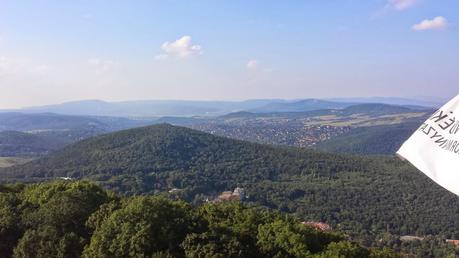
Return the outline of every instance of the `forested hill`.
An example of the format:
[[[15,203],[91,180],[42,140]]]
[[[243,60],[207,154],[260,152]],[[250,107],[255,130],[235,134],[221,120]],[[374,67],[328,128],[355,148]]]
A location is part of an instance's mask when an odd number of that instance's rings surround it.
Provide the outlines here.
[[[96,117],[65,115],[49,113],[35,113],[31,114],[15,112],[0,112],[0,157],[31,157],[39,156],[51,152],[71,143],[97,135],[129,128],[148,125],[153,123],[153,119],[134,119],[115,117]]]
[[[417,119],[417,120],[405,122],[399,124],[352,128],[350,131],[317,144],[315,148],[328,152],[347,153],[363,155],[393,155],[400,147],[416,130],[422,123],[421,119]]]
[[[374,242],[382,234],[405,235],[417,235],[440,234],[450,238],[459,238],[459,199],[437,185],[406,163],[392,158],[371,158],[323,153],[305,149],[275,147],[228,139],[185,128],[163,124],[147,127],[132,129],[91,138],[69,146],[58,152],[26,164],[0,171],[2,181],[41,180],[64,176],[94,180],[111,189],[129,194],[163,192],[176,188],[180,197],[196,202],[211,198],[222,191],[232,189],[237,186],[245,188],[248,197],[246,201],[260,204],[287,212],[295,213],[301,218],[328,222],[334,227],[360,239]]]
[[[50,113],[33,113],[7,112],[0,112],[0,131],[16,131],[40,133],[47,132],[79,132],[79,134],[84,134],[84,131],[91,136],[97,134],[152,124],[152,119],[133,119],[118,117],[96,117],[88,116],[66,115]]]
[[[350,120],[356,116],[366,116],[370,117],[387,116],[401,114],[415,114],[422,115],[425,113],[430,113],[434,111],[429,108],[411,108],[409,107],[375,103],[348,105],[342,108],[315,109],[304,111],[284,111],[282,112],[276,111],[260,113],[243,111],[232,113],[218,117],[217,120],[239,119],[272,118],[278,118],[301,119],[332,115],[339,117],[345,117]]]
[[[275,179],[284,173],[289,174],[295,174],[314,165],[317,160],[321,160],[322,167],[316,176],[323,175],[328,176],[339,171],[350,170],[355,166],[350,159],[335,155],[318,153],[308,150],[301,150],[290,148],[278,148],[270,146],[251,143],[215,136],[195,130],[163,124],[137,128],[99,136],[78,142],[65,148],[58,152],[25,165],[9,169],[4,175],[15,177],[48,177],[67,176],[75,178],[101,176],[105,178],[112,176],[126,175],[142,175],[192,171],[193,176],[201,176],[218,181],[222,180],[255,179]]]
[[[0,131],[0,157],[6,156],[10,157],[23,156],[35,156],[39,155],[44,154],[50,151],[55,150],[63,146],[69,142],[64,139],[56,137],[52,137],[44,135],[37,135],[23,132],[13,131]]]
[[[28,114],[16,112],[9,112],[5,113],[0,113],[0,130],[32,131],[39,130],[65,130],[79,128],[86,128],[90,127],[97,128],[102,128],[107,126],[104,123],[94,118],[79,116],[61,115],[50,113],[46,113]]]

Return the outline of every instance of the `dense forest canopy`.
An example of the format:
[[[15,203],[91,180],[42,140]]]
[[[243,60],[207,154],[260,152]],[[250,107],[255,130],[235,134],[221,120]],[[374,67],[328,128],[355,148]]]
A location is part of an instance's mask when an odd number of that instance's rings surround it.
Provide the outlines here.
[[[4,131],[0,133],[0,157],[22,157],[37,156],[46,154],[51,151],[58,149],[70,143],[71,141],[64,138],[58,137],[55,135],[51,136],[44,134],[34,134],[16,131]]]
[[[363,155],[394,155],[406,139],[410,137],[422,123],[423,118],[418,120],[409,121],[398,124],[390,125],[385,125],[366,127],[361,127],[353,128],[348,132],[319,143],[313,147],[324,151],[331,152],[356,154]]]
[[[121,197],[106,191],[94,184],[84,181],[70,182],[57,182],[27,185],[0,185],[0,257],[29,257],[40,258],[59,257],[63,258],[82,257],[225,257],[336,257],[340,256],[361,258],[366,257],[400,257],[396,253],[386,248],[365,248],[349,240],[342,234],[335,232],[324,232],[302,224],[297,218],[284,214],[252,206],[247,206],[237,202],[229,202],[216,204],[208,203],[198,207],[194,207],[182,201],[174,200],[159,196],[143,196]]]

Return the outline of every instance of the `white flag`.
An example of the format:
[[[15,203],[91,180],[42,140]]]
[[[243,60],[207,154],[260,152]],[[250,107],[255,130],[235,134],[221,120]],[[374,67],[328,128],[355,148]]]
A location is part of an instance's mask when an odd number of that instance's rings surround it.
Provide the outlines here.
[[[459,196],[459,95],[442,107],[424,122],[414,134],[402,145],[397,154],[411,162],[417,168],[428,176],[438,184]]]

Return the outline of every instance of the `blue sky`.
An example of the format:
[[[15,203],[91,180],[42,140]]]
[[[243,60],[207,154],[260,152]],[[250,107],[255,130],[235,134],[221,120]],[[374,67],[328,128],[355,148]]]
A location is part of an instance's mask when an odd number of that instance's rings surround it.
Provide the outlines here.
[[[119,100],[156,99],[237,100],[259,98],[310,98],[380,96],[419,96],[450,97],[459,93],[459,0],[369,0],[237,1],[177,1],[0,1],[0,108],[6,108],[56,103],[72,100],[87,99]]]

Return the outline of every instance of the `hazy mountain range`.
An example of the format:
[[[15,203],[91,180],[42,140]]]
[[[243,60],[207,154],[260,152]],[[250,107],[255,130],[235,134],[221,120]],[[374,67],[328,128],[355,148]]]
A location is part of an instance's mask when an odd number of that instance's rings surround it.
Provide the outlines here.
[[[97,116],[69,115],[50,113],[31,113],[9,112],[0,113],[0,134],[4,136],[0,141],[0,156],[8,157],[15,156],[38,156],[60,148],[68,144],[94,136],[130,128],[163,123],[184,126],[221,136],[253,142],[280,145],[289,145],[299,147],[312,147],[317,143],[327,140],[332,140],[337,136],[344,134],[358,127],[398,124],[408,121],[412,121],[412,125],[407,128],[407,134],[433,110],[383,104],[360,104],[348,106],[348,104],[314,100],[305,100],[291,103],[268,104],[257,110],[288,110],[288,112],[256,112],[241,111],[214,117],[206,116],[183,117],[169,116],[157,118],[131,118],[108,116]],[[362,138],[359,148],[364,148],[369,145],[363,139],[373,139],[373,132],[390,133],[398,133],[395,127],[385,127],[380,130],[370,130],[366,138]],[[371,154],[388,154],[400,144],[401,138],[391,144],[395,147],[387,149],[373,148]],[[344,147],[334,147],[338,151],[346,151]],[[366,133],[366,129],[361,129],[357,132]],[[296,113],[292,110],[307,110]],[[340,140],[345,146],[347,140]],[[319,109],[310,110],[315,107]],[[335,107],[326,109],[324,107]]]
[[[413,107],[436,107],[440,105],[442,101],[437,101],[396,98],[385,98],[375,97],[373,98],[339,98],[326,100],[320,99],[303,99],[293,100],[271,99],[250,100],[242,101],[192,101],[170,100],[147,100],[135,101],[109,102],[98,100],[89,100],[66,102],[61,104],[31,107],[27,107],[15,110],[2,110],[5,112],[10,112],[14,111],[26,113],[52,113],[72,115],[106,116],[129,117],[152,117],[175,116],[185,117],[196,116],[218,116],[234,112],[245,111],[258,113],[273,112],[302,112],[321,109],[336,109],[345,108],[355,104],[368,103],[380,103]]]

